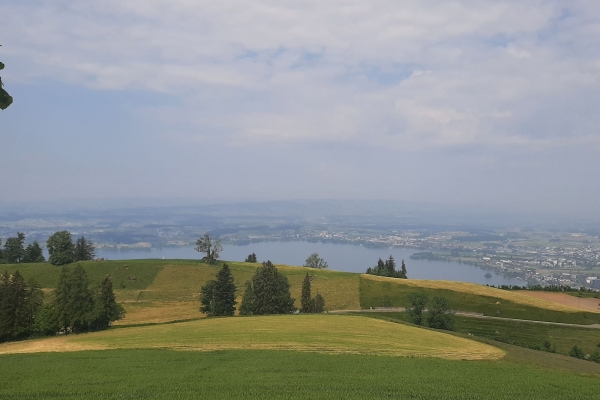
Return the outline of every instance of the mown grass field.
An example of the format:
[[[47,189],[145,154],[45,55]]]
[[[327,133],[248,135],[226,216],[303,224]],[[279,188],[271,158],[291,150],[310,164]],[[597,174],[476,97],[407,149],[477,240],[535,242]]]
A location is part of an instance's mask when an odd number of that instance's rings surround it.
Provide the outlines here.
[[[508,320],[483,319],[461,316],[455,316],[455,332],[459,332],[523,347],[544,349],[544,342],[549,341],[556,353],[566,355],[576,345],[588,355],[596,351],[600,352],[600,330],[595,329],[533,323]],[[397,321],[403,323],[410,323],[408,313],[383,312],[363,314],[388,321]]]
[[[79,335],[71,335],[0,344],[0,354],[11,353],[77,351],[89,349],[164,348],[169,349],[203,351],[243,349],[267,349],[333,353],[368,354],[413,357],[437,357],[449,359],[500,359],[505,353],[495,347],[442,333],[360,316],[338,315],[322,315],[294,315],[215,318],[172,324],[133,327]]]
[[[448,281],[408,280],[361,275],[360,288],[360,303],[363,308],[376,307],[409,307],[408,294],[415,292],[421,292],[426,294],[431,298],[435,296],[442,296],[448,299],[452,309],[480,313],[490,316],[579,324],[591,324],[600,323],[600,313],[579,310],[575,308],[541,299],[520,294],[515,291],[508,291],[474,284]]]
[[[597,399],[600,382],[598,378],[579,376],[566,372],[546,369],[516,362],[478,361],[458,361],[429,358],[404,358],[366,355],[302,353],[285,351],[241,351],[187,352],[164,350],[108,350],[70,353],[53,353],[0,355],[0,399],[231,399],[235,398],[262,399],[379,399],[384,398],[411,399]]]

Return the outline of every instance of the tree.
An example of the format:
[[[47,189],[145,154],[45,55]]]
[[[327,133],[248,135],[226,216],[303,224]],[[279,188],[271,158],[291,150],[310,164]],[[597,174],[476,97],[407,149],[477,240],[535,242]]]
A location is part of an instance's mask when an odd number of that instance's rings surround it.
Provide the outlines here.
[[[90,260],[93,260],[95,256],[95,247],[92,241],[86,240],[84,236],[80,237],[82,238],[77,239],[74,250],[73,259],[74,262]]]
[[[49,262],[54,265],[63,265],[72,263],[74,260],[74,247],[70,233],[66,230],[57,232],[50,236],[46,244],[49,254]]]
[[[4,110],[12,104],[13,100],[13,98],[3,89],[4,83],[3,85],[2,81],[0,77],[0,109]],[[1,62],[0,63],[0,70],[4,69],[5,65]]]
[[[450,309],[449,303],[447,299],[443,297],[437,296],[433,298],[428,311],[427,318],[427,326],[431,328],[437,329],[452,330],[454,329],[454,316]]]
[[[569,356],[577,358],[582,359],[585,357],[585,354],[582,349],[576,345],[570,350],[569,355]]]
[[[202,305],[200,311],[205,313],[209,316],[229,316],[234,315],[236,302],[235,298],[236,288],[231,271],[227,264],[224,264],[220,271],[216,274],[216,280],[209,280],[201,289],[200,300]]]
[[[245,262],[253,263],[257,263],[257,257],[255,253],[251,253],[245,260]]]
[[[94,309],[91,322],[95,330],[106,329],[115,321],[122,319],[125,313],[124,308],[119,304],[116,301],[110,276],[107,275],[102,281],[99,288],[97,290],[94,300]]]
[[[23,246],[24,244],[25,237],[24,233],[18,232],[16,237],[10,237],[5,241],[3,255],[7,263],[13,263],[11,264],[21,263],[25,257],[25,250]]]
[[[262,263],[262,266],[258,267],[255,273],[247,285],[244,293],[240,310],[240,314],[251,315],[276,314],[291,313],[294,309],[294,299],[291,298],[290,287],[287,277],[279,273],[276,267],[269,261]],[[249,296],[247,301],[246,296]]]
[[[304,267],[314,268],[317,269],[324,269],[328,268],[327,262],[323,260],[323,259],[319,257],[318,253],[312,253],[306,260]]]
[[[21,339],[30,335],[33,331],[33,326],[36,314],[43,301],[43,293],[37,283],[31,279],[28,284],[18,270],[14,274],[10,275],[6,271],[0,278],[0,341]]]
[[[311,287],[310,278],[307,272],[302,284],[301,299],[301,312],[305,313],[309,313],[313,312],[314,308],[314,304],[311,297]]]
[[[43,251],[38,242],[34,241],[33,243],[29,244],[25,250],[25,256],[23,262],[26,263],[41,263],[46,261],[43,255]]]
[[[317,294],[314,300],[314,312],[317,313],[321,313],[324,311],[325,305],[325,301],[321,294]]]
[[[412,322],[417,325],[422,325],[423,321],[423,312],[427,306],[428,300],[428,296],[424,293],[416,292],[418,293],[411,293],[408,295],[408,299],[411,304],[411,307],[407,309],[408,314],[411,321]]]
[[[390,255],[389,259],[385,261],[385,266],[384,264],[385,272],[386,276],[390,276],[391,277],[395,275],[396,271],[396,264],[394,259],[392,255]]]
[[[407,278],[407,271],[405,263],[403,258],[401,265],[401,267],[400,278],[408,279]]]
[[[223,249],[219,239],[214,239],[209,236],[209,234],[205,234],[204,236],[196,241],[196,245],[195,250],[201,253],[205,253],[207,255],[201,259],[202,261],[212,265],[216,263],[217,259],[219,258],[219,254]]]
[[[62,268],[54,295],[58,326],[60,330],[66,333],[73,332],[82,332],[90,329],[90,323],[92,319],[91,313],[94,308],[94,298],[92,292],[89,288],[89,282],[85,271],[79,264],[71,271],[66,265]]]

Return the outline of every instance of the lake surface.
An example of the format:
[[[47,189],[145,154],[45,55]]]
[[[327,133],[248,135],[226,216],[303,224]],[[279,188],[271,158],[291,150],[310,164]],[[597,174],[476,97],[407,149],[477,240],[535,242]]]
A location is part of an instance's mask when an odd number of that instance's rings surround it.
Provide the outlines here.
[[[485,278],[487,271],[474,266],[454,262],[419,260],[411,260],[410,256],[420,250],[400,248],[373,248],[357,245],[347,244],[315,243],[297,241],[293,242],[263,242],[237,246],[229,244],[223,244],[224,249],[219,259],[233,261],[244,261],[247,256],[252,253],[256,254],[259,262],[270,260],[275,263],[302,266],[309,255],[316,252],[328,263],[329,269],[350,272],[357,272],[364,273],[367,268],[375,266],[379,258],[386,259],[392,254],[398,267],[404,258],[409,278],[424,279],[449,280],[494,285],[524,285],[524,281],[508,278],[492,273],[492,277]],[[97,256],[112,260],[127,259],[160,258],[171,259],[199,259],[203,256],[192,248],[180,247],[166,247],[161,248],[126,250],[100,249],[96,250]]]

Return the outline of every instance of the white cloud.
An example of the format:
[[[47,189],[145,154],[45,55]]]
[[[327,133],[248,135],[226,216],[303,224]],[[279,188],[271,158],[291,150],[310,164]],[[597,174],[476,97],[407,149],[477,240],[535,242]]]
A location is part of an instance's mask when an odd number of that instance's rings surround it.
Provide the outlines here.
[[[154,116],[178,121],[184,131],[200,129],[203,137],[215,129],[231,143],[354,142],[411,149],[472,144],[518,146],[542,146],[598,143],[592,139],[600,127],[596,112],[566,110],[585,101],[599,102],[600,93],[600,4],[594,1],[495,1],[336,1],[222,1],[154,0],[120,1],[114,0],[73,2],[56,0],[44,2],[12,2],[0,6],[0,14],[12,16],[5,20],[5,53],[22,67],[14,78],[20,82],[51,78],[100,90],[125,90],[138,89],[167,93],[181,99],[181,107],[155,110]]]

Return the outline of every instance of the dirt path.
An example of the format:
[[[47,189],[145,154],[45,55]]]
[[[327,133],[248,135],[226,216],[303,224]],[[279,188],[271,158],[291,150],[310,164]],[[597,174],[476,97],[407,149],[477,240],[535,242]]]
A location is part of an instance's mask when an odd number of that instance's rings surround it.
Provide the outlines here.
[[[523,290],[518,292],[520,294],[545,300],[577,308],[588,311],[600,312],[600,299],[594,298],[581,298],[562,293]]]

